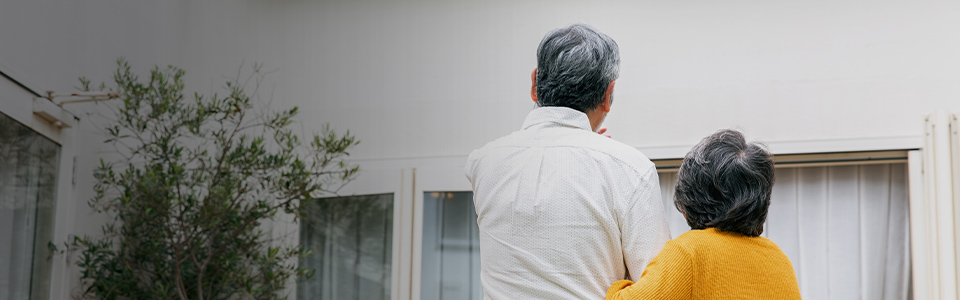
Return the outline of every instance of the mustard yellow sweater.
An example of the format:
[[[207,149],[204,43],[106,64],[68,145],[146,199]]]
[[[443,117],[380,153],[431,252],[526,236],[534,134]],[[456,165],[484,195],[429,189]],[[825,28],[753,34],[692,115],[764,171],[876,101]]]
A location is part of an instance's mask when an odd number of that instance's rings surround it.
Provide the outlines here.
[[[616,281],[608,290],[606,299],[794,299],[800,299],[799,286],[790,260],[775,243],[764,237],[749,237],[735,233],[723,232],[713,228],[702,230],[693,230],[685,233],[667,243],[663,249],[648,265],[636,283],[626,280]]]

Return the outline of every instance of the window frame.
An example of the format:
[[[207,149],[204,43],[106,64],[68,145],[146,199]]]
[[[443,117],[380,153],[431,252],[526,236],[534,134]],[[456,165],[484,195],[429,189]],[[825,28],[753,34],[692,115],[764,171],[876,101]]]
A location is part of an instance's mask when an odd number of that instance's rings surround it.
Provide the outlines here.
[[[410,213],[412,204],[408,195],[413,178],[412,169],[362,169],[359,177],[345,185],[334,195],[325,196],[319,199],[330,198],[389,194],[393,195],[393,220],[391,257],[391,300],[399,300],[410,299],[402,296],[409,294],[410,276],[403,276],[410,273],[409,264],[409,251],[410,229],[413,217]],[[288,237],[283,242],[293,245],[300,245],[299,223],[293,222],[293,216],[288,214],[278,214],[278,221],[274,225],[274,237]],[[294,277],[288,285],[290,299],[297,299],[296,281]]]
[[[54,208],[52,224],[52,242],[56,244],[72,239],[77,231],[75,223],[78,208],[85,207],[85,201],[74,201],[76,181],[75,170],[77,159],[79,142],[75,139],[78,132],[79,119],[58,107],[50,100],[38,97],[16,86],[14,82],[5,79],[0,79],[0,95],[4,100],[0,102],[0,112],[6,115],[37,133],[51,140],[60,147],[55,191],[56,195],[53,201]],[[62,299],[69,298],[71,284],[74,280],[75,273],[71,272],[74,262],[69,259],[69,254],[52,258],[48,291],[49,299]],[[56,106],[55,110],[59,110],[66,116],[72,118],[60,127],[38,115],[39,106],[49,109],[51,105]]]
[[[410,299],[421,299],[422,276],[423,230],[423,226],[424,192],[472,192],[472,187],[466,177],[462,166],[450,166],[448,167],[418,168],[413,170],[414,174],[413,199],[413,211],[416,215],[413,219],[412,261]]]

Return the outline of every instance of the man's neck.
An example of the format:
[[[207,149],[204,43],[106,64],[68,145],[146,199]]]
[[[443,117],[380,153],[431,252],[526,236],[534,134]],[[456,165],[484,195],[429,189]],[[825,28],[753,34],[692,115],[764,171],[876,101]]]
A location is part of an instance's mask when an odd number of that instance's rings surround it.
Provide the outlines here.
[[[600,109],[594,109],[585,113],[590,121],[591,128],[593,132],[597,132],[602,124],[604,120],[607,113]]]

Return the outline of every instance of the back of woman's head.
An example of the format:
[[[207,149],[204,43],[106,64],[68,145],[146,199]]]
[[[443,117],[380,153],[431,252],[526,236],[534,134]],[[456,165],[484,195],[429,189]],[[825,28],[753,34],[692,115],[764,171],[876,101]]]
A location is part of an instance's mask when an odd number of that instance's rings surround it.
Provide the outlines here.
[[[774,165],[772,155],[759,144],[746,142],[742,133],[734,130],[721,130],[705,138],[686,155],[678,172],[678,180],[675,192],[675,205],[685,217],[692,230],[713,227],[726,232],[734,232],[749,236],[759,236],[762,232],[770,201],[772,188],[774,181]]]

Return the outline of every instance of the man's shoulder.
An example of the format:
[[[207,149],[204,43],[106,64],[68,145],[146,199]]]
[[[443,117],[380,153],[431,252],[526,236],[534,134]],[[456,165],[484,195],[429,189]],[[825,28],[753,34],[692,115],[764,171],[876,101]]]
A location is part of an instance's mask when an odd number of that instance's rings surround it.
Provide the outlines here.
[[[588,131],[578,130],[573,134],[564,134],[556,140],[544,141],[550,137],[533,135],[531,132],[517,131],[489,142],[482,147],[472,151],[468,157],[468,162],[474,162],[490,154],[514,151],[518,148],[531,147],[553,147],[578,148],[592,152],[595,156],[613,160],[642,174],[655,170],[655,166],[649,158],[636,148],[605,136]]]
[[[501,150],[501,149],[510,148],[518,146],[518,141],[522,138],[518,135],[522,135],[520,131],[516,131],[506,135],[498,138],[492,141],[488,142],[483,146],[474,150],[470,153],[468,157],[468,161],[474,160],[478,159],[484,155],[491,152]]]
[[[487,143],[483,146],[474,150],[468,155],[465,167],[465,172],[469,179],[472,181],[476,171],[476,167],[479,162],[492,153],[507,151],[518,146],[518,143],[522,138],[518,136],[522,133],[520,131],[516,131],[503,137],[501,137]]]
[[[591,133],[591,136],[582,137],[587,141],[582,146],[592,149],[620,162],[622,164],[630,167],[640,173],[647,173],[655,169],[655,165],[646,155],[636,148],[623,143],[617,140],[597,134]]]

